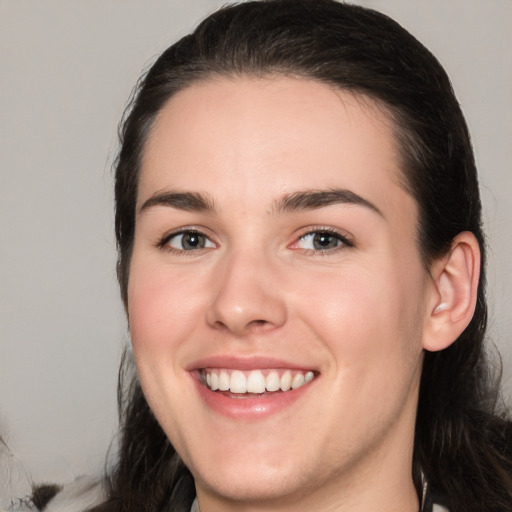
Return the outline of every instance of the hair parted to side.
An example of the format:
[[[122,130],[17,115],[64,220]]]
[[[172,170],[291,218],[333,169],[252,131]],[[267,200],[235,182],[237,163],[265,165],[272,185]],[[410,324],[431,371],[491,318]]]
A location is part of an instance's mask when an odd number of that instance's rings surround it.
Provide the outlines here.
[[[419,205],[418,242],[425,266],[449,251],[453,238],[462,231],[472,231],[479,243],[484,261],[485,249],[476,169],[467,126],[444,69],[430,52],[396,22],[375,11],[330,0],[257,0],[226,7],[206,18],[195,31],[167,49],[139,82],[120,130],[121,149],[117,160],[115,189],[116,215],[115,227],[119,254],[118,273],[122,298],[126,306],[130,261],[135,229],[135,210],[140,163],[145,143],[158,112],[176,92],[196,82],[219,76],[294,76],[317,80],[325,84],[372,98],[391,116],[400,150],[404,186]],[[487,319],[484,273],[482,269],[474,318],[456,342],[441,352],[425,354],[418,409],[412,474],[419,490],[422,472],[430,484],[447,494],[452,512],[512,510],[511,424],[496,417],[483,345]],[[118,463],[110,477],[110,501],[95,510],[138,511],[188,511],[194,496],[193,480],[150,411],[134,374],[128,384],[120,378],[121,443]]]

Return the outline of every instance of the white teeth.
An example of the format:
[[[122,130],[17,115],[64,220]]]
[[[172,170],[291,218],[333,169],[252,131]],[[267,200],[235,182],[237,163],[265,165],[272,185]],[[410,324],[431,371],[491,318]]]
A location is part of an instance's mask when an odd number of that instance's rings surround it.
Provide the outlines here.
[[[219,377],[219,385],[218,389],[221,391],[226,391],[230,389],[230,377],[228,373],[224,371],[221,371]]]
[[[247,381],[244,375],[241,371],[235,370],[231,373],[230,384],[230,391],[233,393],[247,393]]]
[[[291,389],[292,376],[290,371],[286,371],[281,378],[280,385],[280,389],[283,391],[287,391]]]
[[[252,371],[249,375],[247,382],[247,392],[252,393],[261,393],[265,392],[266,388],[266,383],[265,378],[260,371]]]
[[[315,377],[314,371],[310,371],[303,373],[299,371],[293,371],[287,370],[280,376],[278,370],[270,370],[266,377],[261,370],[255,370],[245,373],[239,370],[205,370],[201,376],[202,382],[213,391],[228,391],[238,394],[245,394],[247,393],[260,394],[267,392],[275,392],[280,390],[284,392],[298,388],[312,381]]]
[[[291,386],[292,389],[296,389],[302,386],[305,382],[305,378],[303,374],[297,374],[293,377],[292,381]]]
[[[213,372],[211,374],[211,383],[210,385],[211,389],[215,391],[215,390],[219,389],[219,379],[217,373]]]
[[[267,391],[272,392],[276,391],[280,389],[280,380],[279,375],[277,371],[272,371],[266,376],[265,386],[267,390]]]

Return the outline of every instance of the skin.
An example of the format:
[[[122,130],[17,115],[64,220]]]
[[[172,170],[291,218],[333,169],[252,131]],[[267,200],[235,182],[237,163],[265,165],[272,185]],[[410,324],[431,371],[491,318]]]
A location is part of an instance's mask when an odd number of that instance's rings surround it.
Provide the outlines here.
[[[422,266],[417,241],[418,205],[400,184],[401,171],[390,119],[374,102],[308,79],[276,78],[244,78],[212,80],[193,85],[175,95],[160,112],[145,147],[139,184],[135,238],[128,290],[128,310],[134,354],[141,384],[159,423],[194,476],[201,512],[266,510],[418,511],[419,506],[411,475],[413,435],[423,348],[433,330],[425,327],[439,298],[430,273]],[[306,369],[314,369],[317,376],[293,403],[261,418],[237,419],[215,412],[201,398],[190,370],[201,358],[227,355],[248,359],[256,356],[277,358]],[[297,192],[345,189],[373,205],[339,202],[320,207],[284,211],[276,206]],[[215,206],[215,211],[193,208],[184,209],[150,199],[169,191],[202,194]],[[185,251],[177,234],[185,227],[206,234],[204,248]],[[312,246],[310,232],[333,231],[334,246],[323,252]]]

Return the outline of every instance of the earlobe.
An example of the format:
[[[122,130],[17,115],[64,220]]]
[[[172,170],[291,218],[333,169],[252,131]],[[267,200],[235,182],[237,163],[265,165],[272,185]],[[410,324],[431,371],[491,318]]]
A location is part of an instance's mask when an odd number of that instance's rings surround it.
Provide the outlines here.
[[[432,294],[428,305],[427,318],[423,339],[423,348],[430,351],[438,351],[446,348],[454,342],[469,324],[474,313],[477,297],[477,293],[480,270],[480,250],[478,242],[473,234],[469,232],[462,232],[454,238],[449,254],[434,263],[431,270],[432,282]]]

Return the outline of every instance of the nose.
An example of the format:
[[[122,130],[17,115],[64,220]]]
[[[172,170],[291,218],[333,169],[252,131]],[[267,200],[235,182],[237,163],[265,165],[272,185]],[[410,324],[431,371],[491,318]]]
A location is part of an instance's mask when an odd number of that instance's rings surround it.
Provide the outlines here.
[[[286,322],[287,312],[282,290],[279,285],[279,272],[263,254],[259,256],[243,254],[234,254],[222,261],[222,268],[217,268],[215,277],[214,296],[207,312],[207,323],[216,329],[226,330],[237,336],[243,336],[251,333],[266,331],[280,327]]]

